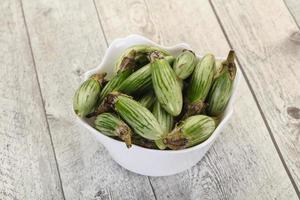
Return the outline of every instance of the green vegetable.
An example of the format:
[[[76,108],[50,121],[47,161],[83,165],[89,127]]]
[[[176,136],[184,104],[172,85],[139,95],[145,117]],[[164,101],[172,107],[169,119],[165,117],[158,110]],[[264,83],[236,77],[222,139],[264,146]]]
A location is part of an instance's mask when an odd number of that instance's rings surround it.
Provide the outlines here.
[[[108,101],[106,104],[111,106],[134,131],[137,134],[147,139],[152,140],[157,140],[162,138],[163,132],[161,127],[156,119],[150,111],[139,103],[128,96],[117,92],[113,92],[108,95],[106,100]]]
[[[113,91],[117,90],[117,89],[122,83],[132,72],[132,70],[130,69],[122,71],[121,71],[112,77],[112,79],[107,83],[103,89],[100,94],[99,103],[100,104],[104,99],[107,95],[108,94]]]
[[[150,64],[148,64],[143,67],[139,69],[133,73],[124,81],[122,83],[117,89],[119,91],[126,94],[131,94],[135,93],[142,92],[150,88],[151,88],[152,83],[151,76],[151,71]],[[164,58],[168,60],[169,64],[170,63],[174,60],[174,57],[172,56],[166,56],[166,58]]]
[[[126,58],[124,58],[117,73],[113,76],[111,80],[107,83],[103,89],[100,94],[99,102],[98,102],[99,104],[103,101],[107,94],[117,89],[127,77],[129,77],[132,73],[134,71],[135,63],[132,59]]]
[[[158,47],[147,45],[135,45],[131,47],[130,47],[127,49],[125,51],[120,57],[116,63],[114,71],[116,74],[122,67],[122,62],[127,59],[129,59],[132,61],[134,61],[136,66],[139,64],[142,64],[142,66],[147,63],[149,62],[148,56],[151,52],[156,51],[160,52],[165,56],[170,56],[169,52],[166,51]]]
[[[193,146],[198,144],[206,140],[212,134],[216,127],[214,120],[210,117],[203,115],[196,115],[188,118],[175,127],[172,132],[168,134],[164,140],[164,143],[170,148],[175,150]]]
[[[163,131],[165,134],[169,133],[172,129],[173,128],[174,120],[173,116],[168,113],[161,107],[159,102],[157,100],[154,105],[152,113],[156,118],[161,126]],[[164,149],[166,148],[165,144],[164,144],[162,139],[160,140],[156,140],[155,143],[158,147],[160,149]]]
[[[228,56],[226,60],[222,63],[222,69],[220,73],[216,79],[215,80],[210,90],[207,101],[208,102],[208,106],[206,110],[207,113],[211,116],[217,116],[222,114],[225,109],[230,98],[231,97],[233,84],[236,74],[236,66],[234,60],[235,55],[234,51],[230,51]]]
[[[197,114],[201,113],[204,107],[204,102],[207,96],[213,81],[213,79],[215,72],[215,57],[211,54],[206,54],[196,66],[191,78],[190,85],[189,83],[187,94],[188,104],[187,106],[186,117]]]
[[[116,136],[123,140],[126,144],[128,148],[131,147],[131,140],[132,132],[130,128],[127,124],[114,114],[110,113],[103,113],[99,115],[98,115],[94,123],[95,124],[95,128],[101,132],[102,133],[108,136]]]
[[[181,79],[185,79],[189,77],[192,73],[195,67],[197,60],[196,56],[195,56],[194,52],[185,49],[175,60],[173,66],[173,68],[178,78],[179,77]]]
[[[159,52],[153,52],[151,55],[151,66],[152,84],[157,98],[163,108],[169,113],[173,116],[179,115],[181,111],[183,103],[182,94],[181,88],[174,71],[172,69],[169,64],[167,60],[163,58]]]
[[[96,74],[92,76],[87,80],[83,82],[81,86],[77,89],[73,98],[73,108],[76,114],[80,117],[84,117],[88,114],[94,110],[97,105],[97,100],[98,102],[100,92],[102,88],[104,81],[104,77],[106,76],[106,72],[101,74]]]
[[[164,133],[168,133],[172,130],[174,122],[174,117],[168,113],[163,109],[158,101],[157,100],[154,104],[152,113],[156,118],[161,126]]]
[[[143,106],[150,110],[151,109],[153,105],[156,100],[156,98],[153,92],[151,91],[149,92],[140,98],[138,102]]]

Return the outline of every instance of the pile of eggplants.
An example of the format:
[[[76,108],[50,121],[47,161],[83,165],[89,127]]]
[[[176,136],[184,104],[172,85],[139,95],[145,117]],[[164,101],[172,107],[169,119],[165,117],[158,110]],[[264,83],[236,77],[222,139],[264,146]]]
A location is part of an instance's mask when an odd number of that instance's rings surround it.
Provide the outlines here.
[[[226,60],[216,60],[214,54],[206,54],[199,60],[193,51],[185,49],[176,57],[172,56],[169,52],[158,47],[147,45],[137,45],[129,48],[115,61],[114,74],[108,81],[105,72],[93,75],[81,84],[75,93],[73,100],[73,107],[76,114],[82,118],[91,118],[94,127],[101,133],[124,142],[129,149],[133,143],[146,148],[159,149],[168,149],[177,150],[194,146],[209,138],[217,126],[225,110],[232,93],[233,84],[236,74],[235,53],[231,49]]]

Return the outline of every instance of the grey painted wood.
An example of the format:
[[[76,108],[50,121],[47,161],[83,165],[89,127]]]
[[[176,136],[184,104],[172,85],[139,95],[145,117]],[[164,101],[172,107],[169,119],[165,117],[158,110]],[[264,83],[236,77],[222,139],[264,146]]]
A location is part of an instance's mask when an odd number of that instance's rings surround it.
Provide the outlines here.
[[[103,53],[107,47],[102,34],[97,17],[96,11],[92,1],[78,0],[55,0],[51,1],[45,0],[38,1],[32,0],[24,0],[23,5],[32,45],[35,60],[43,97],[45,101],[45,107],[59,166],[61,177],[66,199],[154,199],[154,198],[148,178],[131,173],[122,168],[111,159],[104,147],[91,136],[87,130],[78,125],[72,111],[72,98],[74,94],[74,90],[78,87],[82,74],[87,70],[94,67],[100,63]]]
[[[51,132],[47,128],[44,110],[22,14],[20,1],[2,1],[0,5],[0,84],[0,150],[0,199],[63,199],[59,178],[49,135],[51,133],[62,179],[66,199],[156,199],[192,199],[297,199],[295,191],[273,145],[266,127],[245,80],[242,79],[234,115],[229,125],[202,161],[198,165],[187,171],[171,177],[150,178],[155,197],[147,177],[139,176],[125,170],[112,161],[105,149],[90,136],[87,131],[77,125],[71,110],[71,99],[84,71],[95,66],[99,63],[106,48],[105,39],[97,19],[97,14],[92,1],[45,1],[23,0],[25,16],[27,22],[47,117]],[[239,1],[212,1],[215,7],[231,43],[238,52],[239,59],[246,72],[265,117],[294,178],[299,186],[299,106],[299,58],[299,31],[282,2],[269,0],[263,5],[258,1],[240,3]],[[225,55],[229,48],[211,8],[206,0],[187,2],[181,1],[141,1],[137,0],[121,1],[95,0],[107,41],[133,33],[140,33],[158,42],[168,45],[183,41],[190,43],[197,52],[202,53],[211,51],[219,55]],[[282,81],[279,74],[287,78]]]
[[[174,176],[149,179],[152,183],[157,199],[297,199],[297,196],[282,164],[251,93],[243,78],[242,79],[234,115],[229,125],[206,156],[198,165],[187,171]],[[218,55],[226,55],[229,48],[208,1],[193,1],[189,4],[183,1],[139,1],[110,1],[96,0],[96,4],[106,37],[110,41],[117,37],[122,37],[131,33],[138,33],[146,36],[157,42],[164,44],[174,44],[180,42],[189,42],[198,53],[204,53],[211,50]]]
[[[298,0],[285,0],[286,5],[293,16],[299,27],[300,27],[300,1]],[[300,35],[299,37],[300,33],[298,36],[299,41],[300,39]]]
[[[267,122],[286,163],[289,171],[297,187],[299,197],[300,195],[299,191],[300,183],[300,123],[298,114],[300,109],[300,48],[299,41],[295,37],[299,36],[299,29],[286,8],[284,2],[279,0],[267,0],[263,3],[257,0],[249,2],[228,0],[225,5],[222,1],[214,0],[213,4],[234,49],[236,49],[239,60],[245,71],[265,117]]]
[[[54,155],[48,130],[34,67],[22,14],[20,2],[15,0],[2,0],[0,6],[0,106],[0,199],[6,200],[21,199],[27,200],[36,199],[63,199],[62,192]]]

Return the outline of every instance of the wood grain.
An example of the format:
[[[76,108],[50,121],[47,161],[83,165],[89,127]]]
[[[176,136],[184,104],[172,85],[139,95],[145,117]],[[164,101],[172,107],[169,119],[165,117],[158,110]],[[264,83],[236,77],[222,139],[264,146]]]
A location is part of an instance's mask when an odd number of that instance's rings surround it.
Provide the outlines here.
[[[298,0],[285,0],[286,5],[289,9],[289,10],[293,16],[299,27],[300,27],[300,1]],[[299,41],[300,40],[300,36],[298,36]]]
[[[31,39],[34,56],[43,96],[45,100],[45,107],[56,153],[62,180],[62,184],[65,192],[66,199],[154,199],[153,193],[147,177],[140,176],[129,172],[117,165],[110,157],[102,145],[94,140],[87,130],[78,125],[72,111],[72,100],[75,90],[78,86],[84,72],[100,63],[103,53],[107,46],[104,40],[98,20],[96,11],[92,1],[78,0],[55,0],[51,1],[45,0],[38,1],[32,0],[24,0],[23,3],[25,15]]]
[[[249,2],[241,1],[226,1],[226,3],[218,0],[214,0],[213,4],[228,36],[230,42],[237,53],[240,62],[248,78],[258,102],[269,126],[271,134],[273,134],[289,170],[299,190],[300,186],[300,123],[297,113],[300,109],[300,45],[299,41],[295,40],[295,36],[299,35],[300,31],[287,9],[282,1],[266,0],[263,4],[257,0]]]
[[[63,199],[59,176],[48,130],[36,75],[23,19],[21,6],[19,1],[11,0],[2,0],[0,6],[0,106],[0,199],[6,200],[21,199]]]
[[[234,114],[230,124],[206,156],[198,165],[187,171],[171,177],[155,178],[150,179],[152,183],[157,199],[203,199],[297,199],[297,196],[275,149],[268,132],[250,91],[243,78],[240,87]],[[112,1],[96,0],[96,4],[106,37],[110,41],[115,38],[124,36],[131,33],[139,33],[157,42],[168,45],[180,42],[189,42],[198,53],[204,53],[210,50],[218,55],[225,55],[230,48],[207,1],[174,1],[170,2],[164,1],[141,1],[137,0],[125,1]]]

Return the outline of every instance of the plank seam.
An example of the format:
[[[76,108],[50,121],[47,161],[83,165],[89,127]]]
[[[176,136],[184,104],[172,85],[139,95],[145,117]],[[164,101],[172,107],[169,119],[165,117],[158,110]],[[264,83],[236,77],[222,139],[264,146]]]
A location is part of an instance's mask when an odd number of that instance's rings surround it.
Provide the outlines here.
[[[62,194],[63,199],[65,200],[65,196],[63,187],[60,173],[55,150],[53,143],[52,137],[48,120],[46,113],[46,111],[42,93],[40,82],[37,71],[36,66],[36,64],[32,47],[31,42],[31,40],[28,28],[27,23],[25,16],[24,7],[23,9],[23,4],[22,0],[20,0],[21,12],[22,12],[23,22],[25,27],[28,43],[30,50],[30,52],[32,59],[34,71],[36,75],[36,79],[41,100],[43,111],[44,116],[46,123],[46,127],[48,131],[48,134],[50,139],[50,143],[52,148],[54,159],[56,166],[56,168],[58,175],[60,187]]]
[[[300,193],[298,188],[291,174],[290,170],[289,170],[281,152],[279,146],[278,146],[273,133],[261,107],[256,96],[248,78],[244,70],[244,69],[239,60],[238,57],[236,58],[241,70],[250,91],[258,108],[265,125],[268,131],[272,141],[273,145],[274,145],[277,152],[285,170],[291,182],[298,197],[299,200],[300,198]],[[233,49],[233,47],[231,43],[223,25],[212,2],[212,0],[209,0],[209,2],[216,18],[226,39],[228,43],[230,48]]]
[[[149,176],[147,176],[149,183],[153,193],[155,200],[157,200],[157,197],[153,186]]]
[[[99,24],[103,35],[106,43],[107,47],[109,46],[108,42],[104,29],[101,18],[99,13],[99,9],[98,11],[95,0],[93,0],[93,3],[96,11]],[[157,200],[157,197],[152,184],[150,179],[148,175],[147,178],[149,182],[153,195],[155,199],[156,200]]]
[[[99,11],[98,11],[95,0],[93,0],[93,2],[96,12],[98,21],[103,35],[106,43],[107,47],[109,46],[108,42],[104,29],[101,18],[100,17]]]

